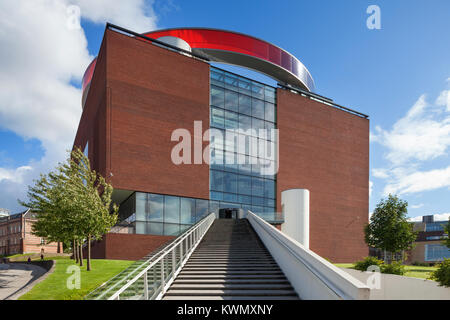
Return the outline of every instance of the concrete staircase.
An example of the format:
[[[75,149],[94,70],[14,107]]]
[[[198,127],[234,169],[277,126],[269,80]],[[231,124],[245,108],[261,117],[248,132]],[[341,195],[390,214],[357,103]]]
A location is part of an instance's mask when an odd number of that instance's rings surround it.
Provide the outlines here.
[[[215,221],[164,296],[163,300],[232,300],[236,299],[243,300],[287,300],[298,299],[297,295],[286,278],[249,223],[246,219],[216,219]]]

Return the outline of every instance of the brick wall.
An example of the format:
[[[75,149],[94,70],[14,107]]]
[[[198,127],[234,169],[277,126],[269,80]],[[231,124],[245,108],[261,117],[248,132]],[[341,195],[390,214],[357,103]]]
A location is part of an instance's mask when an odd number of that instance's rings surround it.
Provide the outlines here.
[[[277,111],[279,134],[279,170],[277,178],[277,210],[281,212],[281,191],[294,188],[302,188],[310,190],[310,248],[318,254],[335,262],[353,262],[369,254],[364,241],[363,227],[368,220],[369,147],[369,121],[354,115],[282,89],[277,89]]]
[[[94,259],[104,259],[127,260],[138,260],[152,252],[168,241],[176,238],[172,236],[142,235],[140,234],[124,234],[108,233],[99,241],[93,241],[91,249],[91,257]],[[87,249],[85,248],[83,252],[84,257],[86,257]]]

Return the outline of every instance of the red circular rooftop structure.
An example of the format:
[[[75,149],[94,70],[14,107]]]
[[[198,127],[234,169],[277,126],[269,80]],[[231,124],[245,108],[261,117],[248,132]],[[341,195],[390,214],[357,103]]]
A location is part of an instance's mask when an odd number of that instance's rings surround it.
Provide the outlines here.
[[[283,84],[309,91],[314,91],[314,82],[307,68],[293,55],[277,46],[263,40],[247,35],[231,31],[206,28],[176,28],[149,32],[141,35],[149,38],[164,41],[168,39],[181,39],[181,42],[188,45],[191,52],[199,56],[204,57],[210,61],[214,62],[230,64],[248,68],[264,74],[274,79]],[[89,85],[92,78],[96,60],[94,60],[88,67],[82,81],[83,97],[85,97],[85,90]]]

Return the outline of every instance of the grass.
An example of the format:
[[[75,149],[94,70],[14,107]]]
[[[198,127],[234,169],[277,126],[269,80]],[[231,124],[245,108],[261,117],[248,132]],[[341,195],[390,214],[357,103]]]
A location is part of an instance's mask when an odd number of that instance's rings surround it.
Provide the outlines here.
[[[424,279],[428,279],[432,272],[438,269],[437,268],[437,267],[414,266],[409,265],[405,265],[405,268],[406,272],[404,276],[418,278]],[[334,264],[337,266],[343,268],[353,268],[354,264],[350,263],[342,263],[340,264]]]
[[[100,285],[132,264],[134,261],[96,259],[91,260],[92,271],[86,271],[86,260],[84,260],[84,264],[81,268],[81,289],[71,289],[67,288],[67,280],[74,273],[66,273],[68,267],[77,264],[68,257],[54,257],[56,264],[54,272],[41,282],[37,284],[27,293],[21,296],[18,300],[80,300],[88,293]]]

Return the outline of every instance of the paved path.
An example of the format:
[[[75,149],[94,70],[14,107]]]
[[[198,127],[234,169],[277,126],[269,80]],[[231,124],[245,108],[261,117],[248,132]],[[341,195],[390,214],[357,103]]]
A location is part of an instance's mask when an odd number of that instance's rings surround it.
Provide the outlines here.
[[[38,266],[33,265],[29,264],[14,263],[12,264],[0,264],[0,300],[15,298],[13,295],[41,276],[46,273],[45,269]]]

